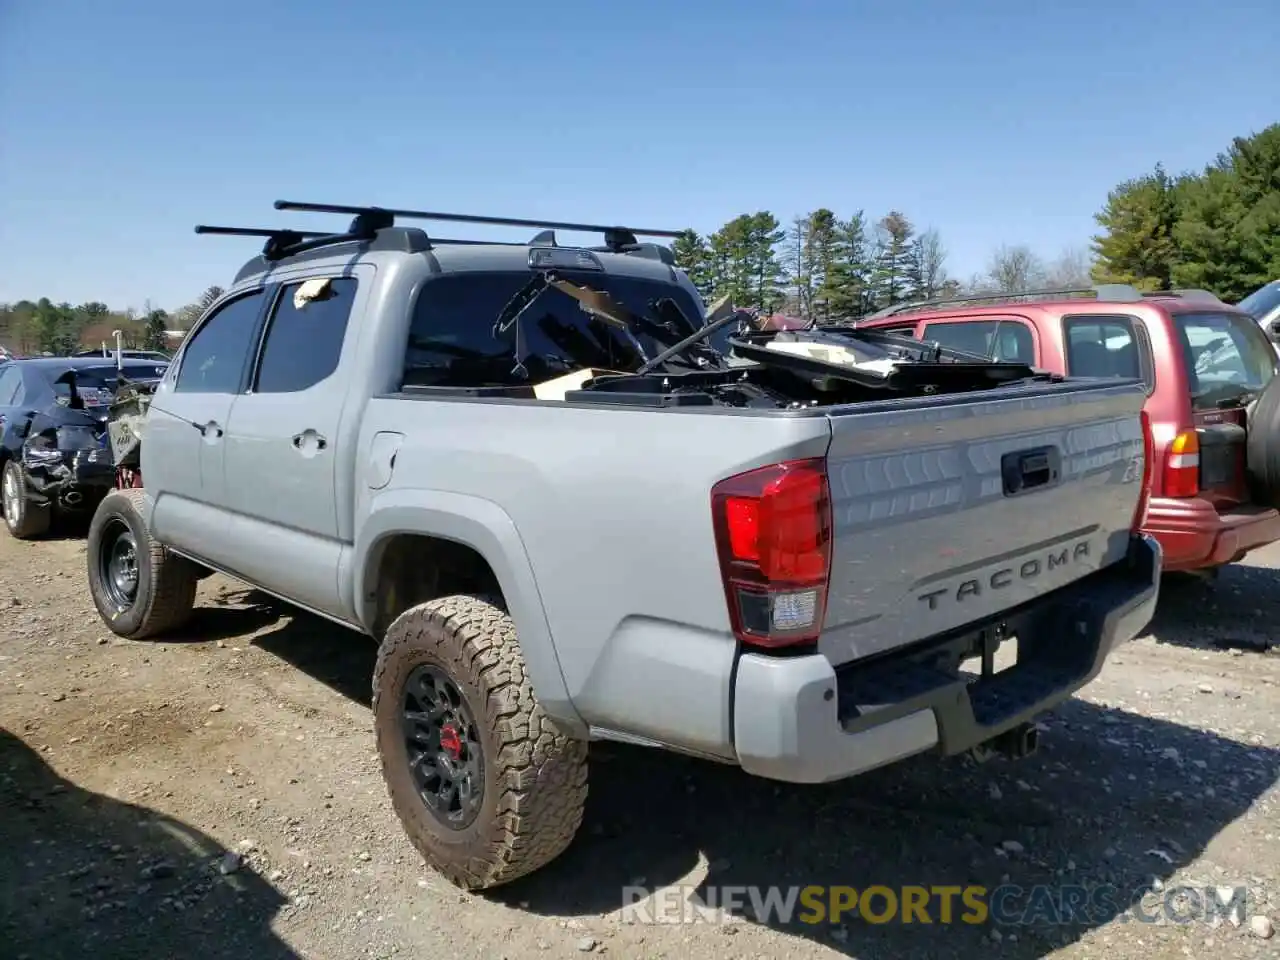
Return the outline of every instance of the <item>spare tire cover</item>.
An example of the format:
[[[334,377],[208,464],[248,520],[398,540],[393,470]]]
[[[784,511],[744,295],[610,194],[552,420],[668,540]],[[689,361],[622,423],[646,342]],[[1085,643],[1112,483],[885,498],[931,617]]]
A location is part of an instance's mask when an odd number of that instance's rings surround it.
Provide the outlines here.
[[[1246,453],[1246,471],[1252,499],[1257,505],[1280,508],[1280,375],[1276,375],[1246,409],[1247,446]]]

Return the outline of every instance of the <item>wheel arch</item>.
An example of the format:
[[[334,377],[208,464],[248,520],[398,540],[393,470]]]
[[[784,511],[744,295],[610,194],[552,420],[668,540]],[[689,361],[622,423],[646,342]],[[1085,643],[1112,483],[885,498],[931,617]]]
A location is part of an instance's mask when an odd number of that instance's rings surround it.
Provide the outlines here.
[[[377,495],[359,528],[353,553],[354,588],[352,598],[361,625],[377,638],[380,630],[380,594],[383,587],[382,563],[390,548],[407,538],[441,541],[473,552],[490,570],[513,622],[531,683],[544,710],[576,735],[585,736],[587,727],[572,705],[531,562],[512,518],[494,502],[475,497],[442,491],[394,490]]]

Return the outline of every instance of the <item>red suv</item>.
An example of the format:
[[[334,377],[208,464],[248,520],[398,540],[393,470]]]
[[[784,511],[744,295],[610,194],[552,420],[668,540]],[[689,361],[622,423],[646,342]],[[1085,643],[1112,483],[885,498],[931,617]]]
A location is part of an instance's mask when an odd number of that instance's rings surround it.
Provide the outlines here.
[[[1162,542],[1165,570],[1208,572],[1280,538],[1280,497],[1259,488],[1247,461],[1247,432],[1249,407],[1275,377],[1280,360],[1257,322],[1204,290],[1144,294],[1124,284],[1083,291],[1058,291],[1000,299],[989,297],[899,305],[858,322],[857,326],[895,332],[998,360],[1024,362],[1047,372],[1075,376],[1143,379],[1149,396],[1145,406],[1155,445],[1150,503],[1144,530]],[[1260,473],[1268,478],[1277,468],[1268,464]]]

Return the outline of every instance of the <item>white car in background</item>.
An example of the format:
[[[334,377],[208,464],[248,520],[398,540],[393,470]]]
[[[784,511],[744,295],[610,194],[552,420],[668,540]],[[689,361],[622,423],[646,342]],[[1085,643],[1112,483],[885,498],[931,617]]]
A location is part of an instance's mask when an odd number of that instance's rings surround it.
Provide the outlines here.
[[[1261,287],[1238,303],[1238,307],[1251,315],[1260,325],[1276,347],[1278,353],[1280,353],[1280,280],[1275,280]]]

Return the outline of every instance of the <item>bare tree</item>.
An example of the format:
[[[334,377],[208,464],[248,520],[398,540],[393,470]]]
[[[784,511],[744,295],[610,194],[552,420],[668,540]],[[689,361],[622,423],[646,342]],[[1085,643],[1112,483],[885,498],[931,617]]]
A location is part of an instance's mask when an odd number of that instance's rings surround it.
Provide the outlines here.
[[[1087,288],[1092,284],[1090,273],[1091,264],[1088,252],[1082,247],[1072,247],[1063,250],[1058,257],[1048,267],[1046,281],[1048,286],[1055,288],[1066,288],[1070,289]]]
[[[992,256],[987,272],[989,284],[998,292],[1004,294],[1023,293],[1044,285],[1046,272],[1044,265],[1036,255],[1026,245],[1002,246]]]
[[[910,295],[912,298],[931,299],[941,294],[948,280],[945,268],[947,252],[936,229],[929,229],[918,235],[912,242],[908,255],[907,275],[912,288]]]

